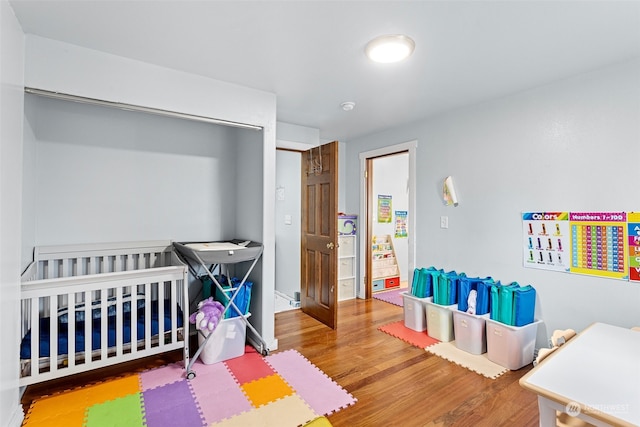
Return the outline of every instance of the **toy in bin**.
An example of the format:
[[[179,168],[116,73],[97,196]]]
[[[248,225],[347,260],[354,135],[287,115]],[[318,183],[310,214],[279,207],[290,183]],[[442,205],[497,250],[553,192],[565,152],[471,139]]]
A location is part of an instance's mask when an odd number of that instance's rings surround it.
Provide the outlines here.
[[[216,301],[211,297],[210,297],[198,303],[198,311],[191,314],[189,319],[192,324],[195,324],[196,330],[207,330],[210,332],[214,331],[221,319],[224,307],[220,302]]]

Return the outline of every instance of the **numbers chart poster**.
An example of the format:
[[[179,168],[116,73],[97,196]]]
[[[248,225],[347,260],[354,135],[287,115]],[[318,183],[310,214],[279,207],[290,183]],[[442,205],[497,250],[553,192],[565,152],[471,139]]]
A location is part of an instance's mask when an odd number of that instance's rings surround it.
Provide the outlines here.
[[[522,214],[524,242],[524,267],[565,272],[570,270],[570,241],[569,212],[530,212]]]
[[[627,220],[625,212],[583,212],[575,213],[571,212],[570,217],[572,240],[572,259],[571,272],[628,280],[627,262],[625,252],[627,236]]]
[[[525,267],[591,275],[640,282],[640,213],[612,212],[529,212],[522,214],[523,223]]]

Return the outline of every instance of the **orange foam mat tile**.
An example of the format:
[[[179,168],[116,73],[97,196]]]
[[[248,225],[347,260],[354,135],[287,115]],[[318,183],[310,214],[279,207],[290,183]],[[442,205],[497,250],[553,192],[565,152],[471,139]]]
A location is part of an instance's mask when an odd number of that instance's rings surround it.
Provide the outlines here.
[[[404,321],[400,320],[386,325],[381,326],[377,329],[379,330],[400,339],[418,348],[424,349],[440,342],[440,341],[429,336],[426,331],[422,332],[415,331],[404,326]]]
[[[134,374],[97,384],[84,388],[87,394],[88,406],[106,401],[112,400],[141,392],[141,388],[139,376]]]
[[[283,379],[280,375],[274,374],[255,381],[241,385],[241,387],[251,402],[254,407],[259,407],[282,398],[290,395],[294,393],[294,391]]]

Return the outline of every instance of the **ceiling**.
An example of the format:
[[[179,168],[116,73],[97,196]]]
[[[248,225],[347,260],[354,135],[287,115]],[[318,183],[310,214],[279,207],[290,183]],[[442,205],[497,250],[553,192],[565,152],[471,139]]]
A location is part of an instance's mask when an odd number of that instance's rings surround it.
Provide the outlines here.
[[[308,1],[248,1],[132,0],[128,1],[72,0],[9,0],[25,33],[34,34],[179,70],[274,93],[277,97],[277,121],[320,129],[320,139],[346,141],[458,108],[484,102],[618,62],[640,57],[640,1],[543,1]],[[416,41],[414,56],[398,64],[374,64],[364,56],[365,43],[378,35],[404,33]],[[340,106],[343,101],[355,101],[355,109],[346,113]]]

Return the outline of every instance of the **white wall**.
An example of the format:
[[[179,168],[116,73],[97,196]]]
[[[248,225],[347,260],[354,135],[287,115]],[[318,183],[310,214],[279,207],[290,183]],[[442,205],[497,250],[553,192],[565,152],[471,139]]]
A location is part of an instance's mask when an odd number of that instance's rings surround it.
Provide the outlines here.
[[[34,192],[25,197],[25,205],[34,208],[35,223],[26,230],[36,229],[35,245],[164,239],[182,241],[218,240],[235,238],[237,189],[236,180],[237,145],[234,140],[239,129],[216,125],[27,95],[26,100],[27,127],[34,135],[36,142],[34,168],[25,170],[25,177],[35,176]]]
[[[377,158],[373,160],[372,202],[376,204],[373,213],[372,231],[374,235],[390,235],[392,239],[399,269],[401,282],[408,281],[408,238],[395,238],[395,211],[409,211],[409,201],[408,182],[409,178],[408,153],[401,153]],[[377,207],[378,195],[392,195],[391,218],[391,223],[378,223]]]
[[[300,153],[320,144],[319,135],[319,129],[279,122],[277,122],[277,147],[283,149],[276,152],[276,192],[279,188],[281,196],[285,196],[283,200],[279,199],[277,193],[274,194],[275,206],[276,261],[276,275],[275,286],[276,290],[293,298],[296,292],[300,292],[300,253],[301,231],[301,165],[302,157]],[[291,215],[291,224],[285,224],[285,215]]]
[[[276,215],[275,227],[276,237],[276,290],[294,299],[294,293],[300,291],[300,283],[301,209],[301,154],[297,152],[278,150],[276,154]],[[285,222],[285,216],[290,216],[290,223]]]
[[[627,282],[572,274],[536,270],[523,268],[521,217],[522,211],[638,211],[636,182],[638,178],[634,162],[640,155],[640,58],[482,104],[450,112],[424,121],[390,130],[347,143],[347,210],[356,210],[359,189],[357,175],[358,153],[417,138],[417,205],[416,209],[417,267],[429,266],[465,272],[473,276],[491,276],[504,282],[514,281],[532,285],[538,290],[537,315],[546,323],[539,329],[538,344],[542,345],[553,330],[569,328],[581,330],[596,320],[626,327],[640,324],[640,285]],[[442,180],[449,175],[453,175],[460,202],[459,207],[445,207],[441,200]],[[449,215],[449,229],[441,229],[438,222],[441,215]]]
[[[23,414],[20,403],[18,383],[19,363],[19,295],[21,236],[21,209],[23,114],[24,44],[24,34],[11,8],[6,0],[0,0],[0,175],[0,308],[2,328],[0,330],[0,383],[0,425],[16,427],[22,424]]]

